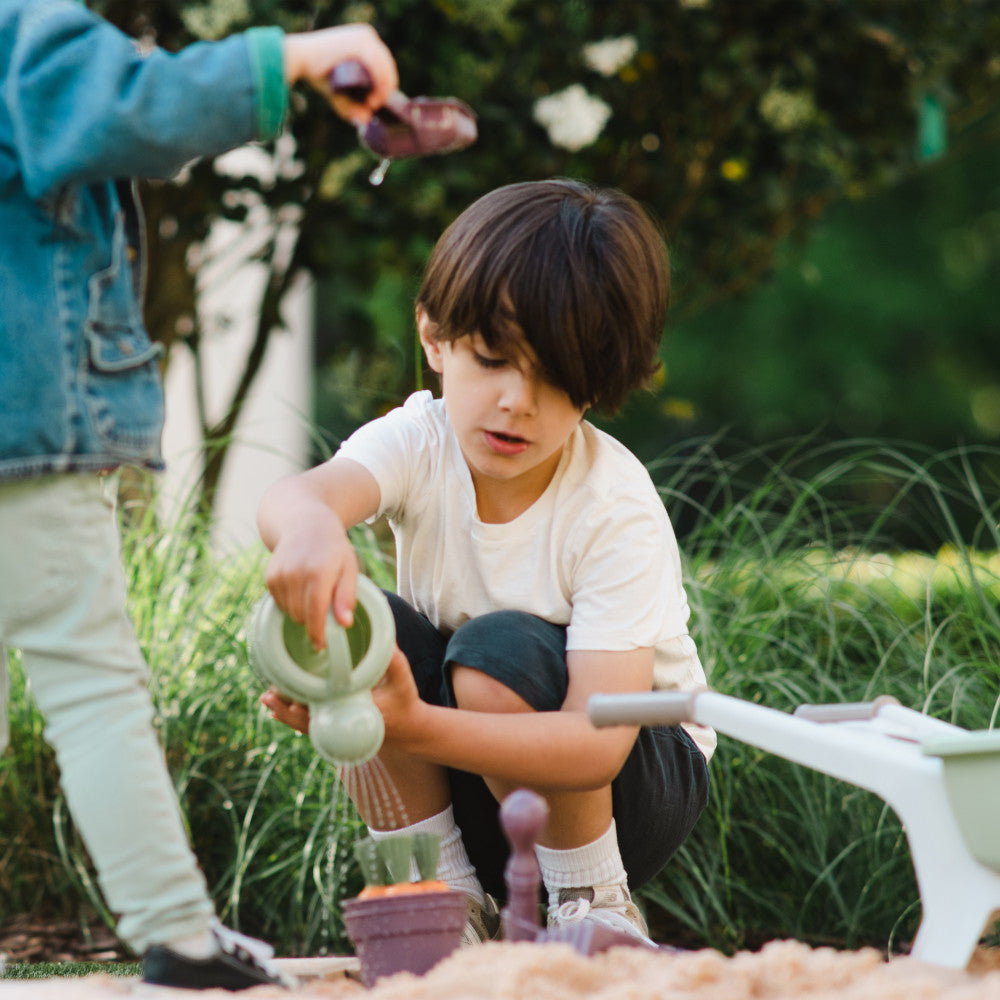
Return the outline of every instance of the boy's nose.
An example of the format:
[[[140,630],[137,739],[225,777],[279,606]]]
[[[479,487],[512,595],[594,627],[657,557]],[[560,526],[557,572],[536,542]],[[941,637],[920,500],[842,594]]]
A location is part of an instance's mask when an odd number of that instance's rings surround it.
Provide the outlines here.
[[[501,394],[500,403],[501,408],[516,413],[532,413],[536,406],[536,390],[535,379],[530,375],[511,367],[507,377]]]

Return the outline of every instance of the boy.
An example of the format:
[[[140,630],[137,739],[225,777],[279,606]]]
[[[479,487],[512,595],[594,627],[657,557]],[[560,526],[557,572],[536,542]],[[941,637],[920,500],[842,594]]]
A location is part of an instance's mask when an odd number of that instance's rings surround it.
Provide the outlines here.
[[[127,176],[170,177],[189,160],[277,134],[285,112],[289,86],[303,79],[329,95],[328,74],[341,60],[358,59],[376,83],[367,103],[344,112],[363,121],[396,87],[395,60],[366,24],[286,36],[277,28],[258,29],[214,43],[194,44],[180,53],[138,49],[135,42],[73,0],[0,0],[0,442],[0,752],[7,743],[6,646],[18,649],[58,761],[63,791],[123,940],[143,957],[144,980],[173,987],[241,989],[282,980],[269,961],[269,948],[217,925],[203,876],[192,854],[151,717],[145,665],[126,613],[112,481],[103,474],[127,462],[158,470],[163,409],[157,346],[151,344],[140,318],[143,271],[141,221]]]
[[[380,757],[403,800],[406,829],[442,834],[441,878],[470,895],[468,939],[495,936],[507,846],[498,826],[498,801],[515,788],[529,786],[546,797],[550,817],[537,851],[548,899],[549,925],[591,919],[647,941],[647,928],[629,892],[655,875],[688,834],[707,799],[707,762],[715,734],[696,727],[594,729],[584,711],[591,693],[705,686],[705,676],[687,629],[688,612],[676,542],[661,500],[643,467],[624,447],[583,420],[591,405],[612,413],[655,369],[668,299],[667,253],[658,232],[637,204],[620,192],[555,180],[510,185],[484,196],[458,217],[440,239],[430,259],[417,300],[416,324],[428,364],[441,378],[442,400],[422,391],[352,435],[328,463],[273,485],[257,515],[262,539],[272,551],[266,582],[278,605],[305,626],[319,649],[328,607],[345,626],[351,621],[358,567],[345,530],[385,513],[397,539],[398,596],[389,595],[397,625],[397,648],[375,696],[387,729]],[[277,718],[304,731],[308,711],[271,690],[262,699]]]

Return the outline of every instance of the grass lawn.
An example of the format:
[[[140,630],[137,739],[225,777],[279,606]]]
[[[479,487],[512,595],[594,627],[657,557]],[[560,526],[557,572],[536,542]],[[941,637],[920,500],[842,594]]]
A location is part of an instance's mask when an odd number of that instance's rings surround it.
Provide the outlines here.
[[[35,979],[46,979],[56,977],[72,978],[101,974],[128,977],[141,975],[141,964],[137,962],[41,962],[37,963],[12,963],[6,966],[5,978],[26,980]]]

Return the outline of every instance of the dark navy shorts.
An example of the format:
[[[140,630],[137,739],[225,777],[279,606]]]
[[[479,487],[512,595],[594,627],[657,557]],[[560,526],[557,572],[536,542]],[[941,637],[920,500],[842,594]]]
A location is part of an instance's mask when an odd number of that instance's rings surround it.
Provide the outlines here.
[[[429,703],[455,707],[449,665],[456,663],[482,671],[514,691],[537,711],[559,710],[567,694],[566,629],[520,611],[499,611],[468,621],[449,638],[441,634],[429,620],[396,595],[387,593],[396,623],[397,643],[409,660],[421,699]],[[632,890],[653,879],[687,837],[708,800],[708,768],[703,754],[682,727],[657,726],[641,728],[635,745],[611,788],[619,848]],[[449,768],[453,810],[469,856],[486,891],[502,900],[505,896],[504,870],[509,851],[498,820],[498,805],[481,776]]]

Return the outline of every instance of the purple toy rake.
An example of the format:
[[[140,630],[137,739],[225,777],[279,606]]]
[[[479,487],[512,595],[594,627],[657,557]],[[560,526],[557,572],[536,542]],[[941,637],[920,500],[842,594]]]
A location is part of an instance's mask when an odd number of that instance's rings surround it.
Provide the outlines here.
[[[542,797],[527,789],[519,789],[509,794],[500,806],[500,824],[512,850],[504,873],[507,890],[507,905],[502,912],[504,938],[509,941],[559,942],[568,944],[587,957],[618,946],[651,947],[634,937],[591,921],[563,925],[547,930],[541,928],[539,920],[539,894],[541,876],[534,848],[548,818],[548,805]]]

